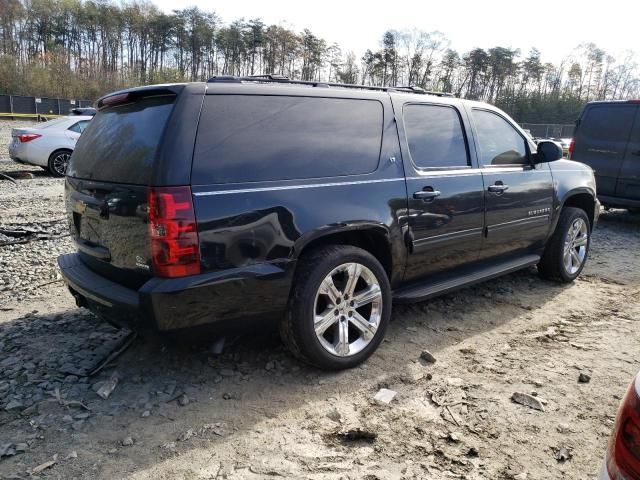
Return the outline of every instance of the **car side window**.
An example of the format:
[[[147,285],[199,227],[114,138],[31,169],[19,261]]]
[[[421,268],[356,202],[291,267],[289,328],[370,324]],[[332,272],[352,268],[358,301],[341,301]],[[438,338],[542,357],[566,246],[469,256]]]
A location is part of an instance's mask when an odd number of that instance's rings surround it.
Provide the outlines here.
[[[413,162],[418,168],[468,167],[469,163],[465,138],[459,114],[455,108],[445,105],[407,104],[403,109],[403,118],[410,155]]]
[[[266,95],[219,95],[206,95],[196,141],[192,175],[200,184],[253,182],[358,175],[374,172],[379,164],[383,122],[383,105],[376,100]]]
[[[82,133],[87,126],[89,122],[89,120],[83,120],[74,124],[70,127],[68,129],[75,132],[80,133]]]
[[[492,112],[486,110],[472,109],[472,115],[476,130],[480,162],[482,166],[501,165],[526,165],[529,163],[527,154],[526,141],[510,123],[500,116]]]

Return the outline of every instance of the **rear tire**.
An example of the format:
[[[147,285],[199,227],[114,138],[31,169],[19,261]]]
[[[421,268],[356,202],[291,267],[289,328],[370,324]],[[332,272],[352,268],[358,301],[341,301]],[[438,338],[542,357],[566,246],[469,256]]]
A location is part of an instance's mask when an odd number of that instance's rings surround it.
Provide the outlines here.
[[[279,324],[281,338],[290,351],[301,360],[323,369],[337,370],[355,367],[367,359],[377,348],[383,340],[390,319],[392,300],[390,284],[384,269],[378,260],[367,251],[351,246],[326,246],[313,251],[299,259],[286,314]]]
[[[565,207],[561,212],[556,229],[546,247],[541,260],[538,265],[538,271],[543,278],[559,281],[565,283],[570,283],[578,277],[583,269],[587,259],[590,245],[591,229],[589,218],[584,210],[573,207]]]
[[[73,151],[66,149],[61,149],[53,152],[49,158],[48,163],[48,170],[53,176],[58,177],[64,177],[68,166],[69,159]]]

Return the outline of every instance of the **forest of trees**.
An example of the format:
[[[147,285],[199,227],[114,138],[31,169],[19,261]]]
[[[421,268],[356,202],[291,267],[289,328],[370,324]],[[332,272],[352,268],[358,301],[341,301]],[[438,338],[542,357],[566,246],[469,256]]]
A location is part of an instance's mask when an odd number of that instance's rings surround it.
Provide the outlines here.
[[[137,1],[118,3],[108,0],[0,0],[0,93],[73,98],[94,99],[110,91],[133,85],[206,79],[214,75],[250,75],[272,73],[305,80],[359,83],[370,85],[415,85],[431,90],[452,92],[461,97],[488,101],[504,109],[520,122],[557,123],[573,122],[584,102],[599,99],[640,98],[640,72],[633,52],[616,59],[593,44],[582,44],[560,64],[546,63],[537,49],[527,52],[503,47],[479,48],[463,53],[451,49],[448,39],[440,32],[390,30],[384,33],[378,46],[365,52],[361,58],[335,44],[331,44],[307,30],[296,32],[282,25],[268,25],[258,19],[223,22],[216,14],[193,7],[165,13],[149,2]]]

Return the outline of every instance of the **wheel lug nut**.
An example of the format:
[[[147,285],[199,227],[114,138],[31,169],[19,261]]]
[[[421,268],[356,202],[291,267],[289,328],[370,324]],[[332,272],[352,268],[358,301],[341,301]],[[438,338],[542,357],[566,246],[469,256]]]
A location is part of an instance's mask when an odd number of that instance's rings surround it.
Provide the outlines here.
[[[353,307],[355,303],[353,302],[355,301],[351,301],[350,304],[351,307]]]
[[[339,310],[337,309],[335,309],[334,314],[337,316],[339,314]]]

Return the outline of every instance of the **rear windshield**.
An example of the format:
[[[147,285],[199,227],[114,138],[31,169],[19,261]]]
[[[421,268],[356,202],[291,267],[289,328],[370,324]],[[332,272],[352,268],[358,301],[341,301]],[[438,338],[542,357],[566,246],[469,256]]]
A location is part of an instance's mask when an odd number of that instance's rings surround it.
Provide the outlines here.
[[[380,153],[383,118],[382,104],[375,100],[280,96],[220,95],[209,95],[205,99],[196,142],[192,178],[193,184],[234,183],[351,175],[369,173],[377,168]]]
[[[99,111],[79,138],[68,168],[67,174],[73,177],[101,181],[145,185],[150,183],[155,157],[163,132],[172,109],[175,95],[144,98],[133,103],[112,107]]]

